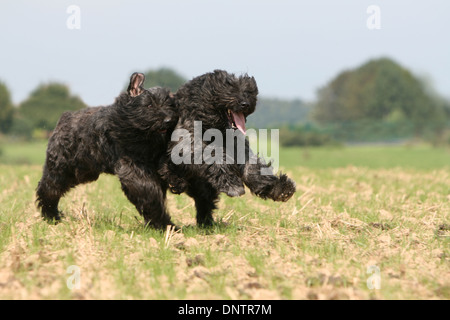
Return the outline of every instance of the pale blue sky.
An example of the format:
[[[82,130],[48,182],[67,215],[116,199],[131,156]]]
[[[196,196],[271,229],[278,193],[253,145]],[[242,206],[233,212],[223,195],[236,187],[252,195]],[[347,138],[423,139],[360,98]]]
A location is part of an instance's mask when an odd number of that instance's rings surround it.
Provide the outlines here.
[[[411,1],[401,0],[343,0],[339,1],[263,0],[198,0],[132,1],[104,0],[98,1],[76,0],[33,1],[29,0],[1,0],[0,5],[0,79],[6,83],[12,92],[14,102],[20,102],[41,82],[60,81],[65,83],[89,105],[110,104],[124,86],[132,72],[165,66],[174,68],[188,79],[217,68],[237,73],[246,72],[256,77],[261,96],[314,100],[316,90],[343,69],[355,67],[370,58],[385,56],[393,58],[419,75],[431,79],[438,93],[450,98],[450,0]],[[78,5],[81,10],[81,30],[70,30],[65,26],[69,15],[65,12],[69,5]],[[366,26],[368,5],[378,5],[381,10],[381,30],[369,30]]]

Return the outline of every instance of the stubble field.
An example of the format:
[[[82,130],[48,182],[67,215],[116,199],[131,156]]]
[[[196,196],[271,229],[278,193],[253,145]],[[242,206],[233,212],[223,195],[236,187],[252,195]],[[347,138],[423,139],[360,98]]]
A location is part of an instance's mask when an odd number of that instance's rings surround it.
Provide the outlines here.
[[[218,225],[208,231],[195,227],[195,208],[190,197],[169,195],[168,207],[175,223],[183,227],[181,232],[162,232],[146,229],[141,218],[122,193],[117,178],[103,175],[97,182],[77,187],[62,200],[61,207],[65,214],[63,222],[57,225],[50,225],[41,220],[34,203],[34,190],[41,174],[45,142],[24,147],[12,144],[3,148],[0,167],[0,299],[450,299],[450,150],[424,147],[352,147],[333,149],[281,149],[280,167],[296,181],[297,193],[287,202],[282,204],[256,198],[249,193],[237,199],[222,196],[215,217]]]

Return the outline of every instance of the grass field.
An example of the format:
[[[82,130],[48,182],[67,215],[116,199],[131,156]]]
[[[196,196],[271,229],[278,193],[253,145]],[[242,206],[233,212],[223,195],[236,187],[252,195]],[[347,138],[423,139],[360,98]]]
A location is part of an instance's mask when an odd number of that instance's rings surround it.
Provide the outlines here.
[[[77,187],[62,200],[61,207],[67,216],[63,222],[55,226],[42,222],[34,205],[34,189],[40,177],[45,153],[45,142],[26,144],[1,144],[0,167],[0,299],[318,299],[450,299],[450,153],[448,149],[435,149],[424,146],[387,146],[302,149],[280,149],[280,166],[297,182],[297,193],[286,204],[260,200],[249,193],[237,199],[222,196],[215,218],[219,222],[211,231],[196,228],[193,202],[186,196],[169,195],[168,206],[175,222],[184,227],[180,233],[166,233],[145,229],[141,218],[122,193],[117,178],[103,175],[97,182]],[[68,286],[78,274],[80,288]],[[379,289],[368,287],[368,282],[379,285]]]

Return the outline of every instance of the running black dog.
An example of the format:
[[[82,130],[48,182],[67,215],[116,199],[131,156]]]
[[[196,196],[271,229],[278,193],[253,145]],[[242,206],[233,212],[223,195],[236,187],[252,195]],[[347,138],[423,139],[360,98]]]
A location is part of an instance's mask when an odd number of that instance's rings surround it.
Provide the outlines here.
[[[184,85],[176,92],[175,99],[179,115],[179,119],[168,148],[169,159],[159,171],[162,177],[169,185],[172,193],[180,193],[185,192],[195,200],[197,215],[197,223],[202,226],[210,226],[213,222],[212,212],[215,208],[220,192],[224,192],[230,196],[240,196],[245,192],[244,184],[256,195],[264,199],[268,198],[277,201],[287,201],[295,191],[295,183],[284,174],[274,175],[271,166],[251,152],[248,141],[245,137],[245,125],[247,116],[254,112],[256,106],[258,90],[255,79],[246,75],[238,77],[221,70],[217,70],[195,78]],[[205,134],[210,129],[214,129],[217,134],[214,139]]]
[[[144,217],[146,224],[156,228],[164,228],[172,223],[165,206],[167,183],[161,179],[157,172],[160,163],[167,162],[166,155],[167,143],[178,120],[178,114],[175,108],[173,96],[167,89],[155,88],[147,90],[142,87],[145,76],[140,73],[133,73],[127,92],[121,94],[111,106],[87,108],[76,112],[67,112],[62,115],[49,141],[43,173],[37,188],[37,206],[41,208],[43,217],[48,220],[60,220],[61,216],[58,207],[59,200],[68,190],[80,184],[97,180],[101,173],[118,175],[123,190],[129,200],[133,203],[140,214]]]

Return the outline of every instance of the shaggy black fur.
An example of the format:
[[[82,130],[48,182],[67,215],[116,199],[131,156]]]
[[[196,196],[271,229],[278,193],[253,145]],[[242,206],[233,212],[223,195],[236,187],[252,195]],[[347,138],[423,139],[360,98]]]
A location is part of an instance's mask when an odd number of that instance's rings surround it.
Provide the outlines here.
[[[43,175],[37,187],[37,206],[41,208],[43,217],[49,220],[60,220],[58,205],[60,198],[70,189],[79,184],[95,181],[101,173],[116,174],[120,180],[123,191],[149,225],[156,228],[163,228],[172,223],[165,207],[167,184],[160,177],[157,172],[160,163],[165,162],[167,142],[178,119],[172,95],[167,89],[157,88],[146,90],[142,87],[145,75],[135,72],[131,77],[127,92],[121,94],[111,106],[87,108],[76,112],[67,112],[62,115],[49,141]]]
[[[215,208],[220,192],[224,192],[231,196],[241,196],[245,191],[243,183],[256,195],[264,199],[268,198],[277,201],[287,201],[295,191],[295,183],[284,174],[277,176],[271,173],[271,167],[251,152],[248,142],[245,137],[237,128],[242,129],[247,116],[254,112],[257,100],[258,89],[255,79],[246,75],[238,77],[221,70],[216,70],[212,73],[208,73],[193,79],[180,88],[175,95],[175,99],[179,114],[179,120],[174,132],[181,130],[187,130],[191,135],[188,151],[191,164],[174,164],[170,159],[159,171],[164,180],[168,182],[172,192],[179,193],[186,191],[195,201],[197,212],[197,224],[209,227],[213,222],[212,212]],[[199,164],[195,164],[194,156],[196,148],[202,151],[211,144],[204,141],[197,146],[193,138],[194,132],[194,121],[201,121],[203,134],[206,130],[213,128],[221,130],[223,138],[223,159],[234,159],[234,164],[225,163],[221,164],[208,164],[203,161]],[[233,129],[235,134],[235,146],[239,146],[239,141],[245,145],[245,162],[237,162],[238,153],[236,148],[232,151],[226,149],[226,129]],[[179,142],[174,141],[169,142],[168,153],[170,158],[172,152],[178,148],[184,139]],[[261,174],[263,169],[267,174]]]

